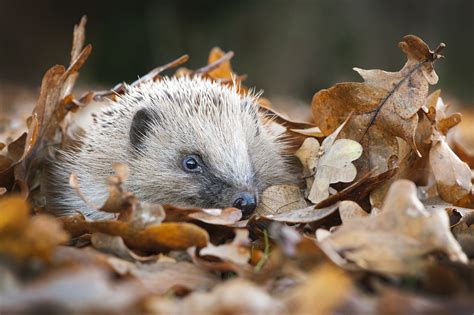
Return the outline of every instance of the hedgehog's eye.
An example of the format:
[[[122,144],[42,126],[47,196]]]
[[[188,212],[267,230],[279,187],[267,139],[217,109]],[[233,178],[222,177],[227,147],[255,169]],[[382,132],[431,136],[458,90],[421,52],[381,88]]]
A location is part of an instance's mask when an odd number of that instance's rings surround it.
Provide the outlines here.
[[[197,155],[192,154],[194,155],[191,155],[185,156],[182,162],[183,169],[188,172],[201,172],[202,170],[202,162],[201,158]]]

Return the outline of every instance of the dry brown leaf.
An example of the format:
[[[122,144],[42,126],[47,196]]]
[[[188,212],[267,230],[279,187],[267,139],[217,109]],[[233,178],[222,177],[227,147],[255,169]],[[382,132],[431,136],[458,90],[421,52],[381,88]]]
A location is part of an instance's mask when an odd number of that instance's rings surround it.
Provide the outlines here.
[[[28,217],[30,208],[27,202],[23,199],[17,196],[9,196],[4,198],[0,199],[0,235],[4,236],[12,233],[16,233],[20,232],[25,229],[25,228],[28,223]]]
[[[5,156],[1,155],[0,156],[0,174],[5,174],[12,168],[10,168],[11,166],[14,162],[9,158]],[[6,184],[2,182],[3,186],[4,185]]]
[[[341,201],[339,204],[339,213],[343,224],[345,224],[349,222],[355,218],[359,218],[368,216],[369,214],[364,210],[355,202],[346,200],[347,201]]]
[[[429,211],[433,209],[440,209],[444,210],[449,214],[454,211],[462,217],[474,212],[474,209],[457,206],[454,205],[445,201],[438,196],[434,196],[436,197],[433,197],[422,200],[422,202],[425,208]]]
[[[428,96],[427,101],[427,114],[428,118],[432,121],[434,127],[443,135],[447,135],[448,131],[452,128],[457,125],[461,122],[461,113],[453,113],[448,115],[448,107],[440,96],[442,91],[438,90]]]
[[[163,205],[165,213],[165,222],[184,222],[193,220],[197,220],[205,223],[217,225],[232,225],[236,223],[241,219],[242,215],[242,211],[236,208],[216,209],[188,208],[182,208],[169,204]]]
[[[215,246],[210,243],[206,247],[202,248],[199,252],[200,256],[212,256],[217,257],[224,261],[228,261],[234,263],[238,265],[247,265],[250,258],[250,252],[249,247],[250,241],[248,237],[248,230],[237,229],[235,238],[231,243]]]
[[[217,65],[219,66],[206,74],[215,80],[231,80],[237,76],[233,73],[231,65],[229,60],[227,60]],[[211,51],[208,58],[208,64],[212,64],[225,56],[225,52],[218,47],[214,47]]]
[[[354,110],[354,115],[341,133],[342,137],[356,140],[364,146],[364,155],[356,164],[361,174],[376,168],[378,172],[383,172],[390,168],[388,163],[392,156],[398,156],[398,144],[395,137],[399,137],[405,140],[415,152],[419,154],[415,139],[415,133],[418,122],[418,110],[425,104],[429,84],[437,83],[437,76],[433,69],[433,62],[441,57],[439,53],[445,44],[439,46],[435,52],[430,51],[425,43],[416,36],[407,35],[399,45],[409,60],[399,72],[387,72],[380,70],[365,70],[354,68],[364,79],[365,83],[340,83],[329,89],[320,91],[314,95],[312,105],[314,119],[317,126],[326,134],[333,132],[346,118],[350,112]]]
[[[452,230],[454,235],[459,243],[461,247],[468,257],[473,258],[474,256],[474,214],[472,211],[467,218],[463,217],[460,222],[455,225]]]
[[[193,224],[187,223],[163,223],[157,226],[150,226],[142,230],[138,231],[124,225],[119,221],[111,221],[107,222],[89,222],[93,231],[103,232],[109,234],[122,236],[127,245],[134,249],[151,252],[156,252],[172,250],[182,250],[194,246],[201,248],[208,244],[209,237],[207,232],[203,229]]]
[[[305,169],[305,174],[314,174],[314,180],[307,180],[309,193],[308,194],[308,199],[316,204],[329,197],[329,185],[334,183],[341,182],[347,183],[353,181],[357,174],[357,170],[352,162],[360,157],[362,153],[362,146],[355,141],[347,139],[336,139],[348,120],[346,120],[332,133],[326,137],[320,146],[318,141],[313,138],[306,139],[300,149],[294,154],[299,158]]]
[[[310,314],[326,315],[337,313],[337,309],[341,307],[347,300],[353,289],[353,284],[351,278],[342,270],[331,264],[325,264],[316,268],[311,272],[305,282],[290,293],[290,298],[288,304],[292,314],[299,314],[303,315]]]
[[[162,205],[158,204],[151,203],[145,202],[136,202],[131,209],[131,216],[127,218],[127,221],[136,228],[143,228],[148,226],[159,225],[164,221],[165,217],[165,211]],[[121,216],[124,214],[122,212]]]
[[[335,203],[339,201],[346,200],[357,201],[362,201],[372,192],[383,183],[391,179],[397,171],[397,168],[392,168],[387,171],[382,173],[375,176],[370,176],[374,174],[371,172],[367,173],[349,186],[317,204],[316,207],[321,208],[326,207]]]
[[[1,291],[0,296],[2,312],[13,313],[49,313],[52,309],[67,313],[89,313],[93,311],[104,313],[127,312],[139,301],[147,295],[148,291],[136,281],[115,281],[102,269],[90,266],[84,267],[77,266],[72,268],[62,269],[41,277],[33,282],[17,290]]]
[[[458,156],[454,153],[442,137],[437,137],[433,142],[429,155],[431,168],[436,181],[436,185],[440,196],[444,200],[451,203],[455,203],[471,193],[472,188],[471,177],[471,172],[469,166],[464,162],[460,160]]]
[[[104,204],[100,207],[99,211],[114,213],[124,213],[124,216],[132,216],[136,213],[132,209],[139,201],[130,193],[123,190],[123,184],[127,179],[129,175],[128,165],[118,163],[114,163],[112,166],[116,175],[108,177],[107,179],[108,197]],[[77,191],[79,187],[72,186]]]
[[[421,111],[418,114],[418,123],[415,135],[415,142],[419,151],[422,155],[421,157],[409,147],[407,143],[399,138],[397,138],[398,146],[398,156],[392,156],[388,161],[389,168],[396,167],[398,168],[391,178],[374,189],[370,195],[370,202],[373,207],[382,208],[382,203],[389,188],[393,182],[399,179],[407,179],[421,185],[426,185],[426,184],[430,177],[429,156],[429,152],[431,148],[431,139],[433,131],[433,127],[432,123],[425,113]]]
[[[205,223],[219,225],[232,225],[238,222],[242,217],[242,210],[235,208],[228,208],[224,209],[200,209],[200,211],[191,213],[189,214],[189,218],[191,218]]]
[[[311,127],[313,128],[299,129],[290,129],[290,131],[301,134],[305,136],[314,137],[323,137],[324,135],[320,129],[319,127]]]
[[[320,152],[319,149],[320,145],[317,139],[310,137],[306,138],[294,155],[299,159],[303,167],[303,177],[306,182],[306,188],[307,186],[306,196],[313,185],[315,172]]]
[[[301,192],[299,187],[295,185],[274,185],[276,186],[271,186],[264,191],[260,199],[259,205],[256,211],[258,215],[265,215],[282,213],[293,210],[298,209],[304,208],[308,205]]]
[[[138,280],[151,292],[162,295],[173,290],[180,290],[185,289],[189,291],[202,290],[206,290],[210,289],[216,285],[220,279],[216,275],[201,269],[188,262],[180,262],[160,261],[153,263],[133,263],[110,257],[107,262],[121,274],[131,276]]]
[[[329,253],[330,258],[336,252],[348,261],[353,262],[361,268],[388,274],[401,275],[405,274],[417,275],[427,262],[424,256],[435,251],[441,251],[447,254],[451,260],[456,261],[467,262],[467,258],[449,230],[449,219],[445,211],[441,210],[427,212],[416,196],[416,187],[412,182],[405,180],[400,180],[393,183],[386,197],[382,211],[379,215],[365,218],[355,219],[343,225],[335,232],[321,241],[322,248]]]
[[[378,313],[389,314],[470,314],[474,306],[471,296],[454,296],[448,295],[443,298],[443,303],[435,295],[433,296],[420,294],[414,294],[410,292],[399,290],[392,288],[385,288],[379,298],[375,301],[377,305],[375,307]],[[360,313],[364,313],[367,308],[361,302],[359,306]]]
[[[67,241],[69,237],[61,227],[59,222],[52,217],[45,215],[38,215],[33,217],[29,217],[29,206],[27,202],[19,196],[8,196],[0,199],[0,253],[17,259],[22,261],[32,257],[36,257],[46,261],[50,259],[53,252],[56,246]]]
[[[458,127],[454,129],[453,136],[453,151],[465,162],[469,165],[471,169],[474,169],[474,134],[472,131],[474,124],[474,110],[466,108],[463,111],[462,120]]]
[[[12,185],[12,179],[4,179],[13,175],[17,186],[26,198],[29,193],[29,184],[34,181],[34,177],[41,173],[37,169],[42,167],[44,160],[49,153],[49,146],[59,143],[57,136],[61,128],[60,124],[70,110],[65,101],[68,97],[71,90],[74,85],[78,75],[78,71],[85,62],[90,54],[92,49],[91,44],[82,49],[84,43],[85,17],[75,29],[71,57],[71,63],[67,69],[63,66],[58,65],[54,66],[47,71],[43,78],[41,86],[40,95],[36,104],[28,121],[28,132],[21,153],[21,157],[9,167],[14,168],[14,172],[3,171],[0,175],[0,183]],[[20,152],[16,152],[15,157],[20,156]]]
[[[66,230],[71,232],[72,235],[77,236],[84,233],[104,233],[113,236],[120,236],[131,249],[153,253],[163,252],[171,250],[183,250],[193,246],[200,248],[204,247],[208,244],[209,237],[208,233],[203,229],[193,224],[168,222],[157,225],[151,225],[144,228],[138,228],[127,222],[121,221],[87,221],[80,216],[62,218]]]
[[[132,262],[137,261],[143,262],[152,261],[156,261],[157,257],[156,255],[148,256],[142,256],[138,255],[128,248],[123,240],[120,236],[112,236],[107,234],[101,233],[93,233],[90,238],[92,246],[97,249],[103,252],[112,254],[118,257]]]
[[[7,148],[8,152],[7,157],[13,161],[16,162],[20,160],[21,159],[24,152],[26,142],[27,134],[23,133],[20,137],[13,141],[8,144]]]
[[[196,292],[191,294],[182,300],[161,299],[153,299],[147,303],[146,308],[149,312],[160,314],[243,314],[274,315],[282,314],[284,310],[283,305],[279,300],[273,298],[261,288],[248,280],[238,279],[233,279],[216,286],[211,292]]]
[[[332,205],[324,208],[317,209],[316,206],[312,206],[301,209],[297,209],[289,211],[274,215],[266,215],[265,218],[275,221],[291,223],[305,223],[314,222],[322,219],[327,217],[336,212],[337,208],[338,210],[339,202]]]

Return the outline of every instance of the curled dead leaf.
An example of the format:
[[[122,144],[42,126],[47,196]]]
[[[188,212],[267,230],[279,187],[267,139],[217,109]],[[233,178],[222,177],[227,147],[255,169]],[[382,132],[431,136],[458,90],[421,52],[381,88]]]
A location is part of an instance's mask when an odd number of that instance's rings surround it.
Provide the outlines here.
[[[311,127],[313,128],[301,129],[290,129],[290,131],[301,134],[306,136],[313,137],[323,137],[324,135],[320,129],[319,127]]]
[[[426,211],[422,204],[417,198],[415,185],[411,182],[406,180],[400,180],[392,184],[384,202],[384,207],[379,215],[356,219],[346,223],[330,235],[321,241],[322,249],[328,252],[330,257],[334,256],[334,251],[349,262],[353,262],[361,268],[391,274],[400,275],[404,274],[417,275],[426,265],[425,255],[435,251],[443,251],[454,261],[467,262],[467,258],[454,238],[449,228],[449,219],[445,211],[439,210]]]
[[[231,225],[237,223],[242,217],[242,210],[235,208],[228,208],[224,209],[202,209],[198,212],[190,213],[189,216],[191,218],[202,222],[210,224],[225,225]]]
[[[335,131],[325,138],[321,145],[316,139],[312,138],[306,139],[301,147],[295,154],[298,157],[305,168],[305,174],[314,174],[314,178],[307,181],[309,193],[308,194],[308,199],[316,204],[329,197],[329,185],[334,183],[341,182],[347,183],[353,181],[357,174],[357,170],[352,161],[358,159],[362,154],[362,146],[355,141],[347,139],[336,139],[339,134],[349,119],[348,117]]]
[[[327,207],[318,209],[314,206],[307,207],[302,209],[297,209],[289,211],[274,215],[266,215],[265,218],[275,221],[291,223],[305,223],[314,222],[322,219],[327,217],[336,212],[337,208],[338,210],[339,203],[336,203]]]
[[[228,261],[240,265],[246,265],[250,258],[250,252],[249,247],[250,241],[248,237],[248,230],[237,229],[235,238],[231,243],[215,246],[210,243],[206,247],[202,248],[199,252],[200,256],[212,256],[217,257],[225,261]]]
[[[442,138],[440,138],[433,141],[434,142],[430,151],[430,165],[436,181],[437,188],[441,198],[451,203],[455,203],[471,193],[472,186],[471,179],[471,172],[469,166],[459,158]]]
[[[138,228],[128,222],[120,221],[86,221],[82,216],[82,219],[77,216],[73,219],[66,217],[62,220],[66,230],[77,236],[84,233],[104,233],[113,236],[118,236],[122,237],[126,245],[133,249],[145,252],[155,253],[164,252],[171,250],[183,250],[193,246],[200,248],[205,247],[209,240],[209,235],[205,230],[191,223],[182,223],[166,222],[159,225],[151,225],[144,228]]]

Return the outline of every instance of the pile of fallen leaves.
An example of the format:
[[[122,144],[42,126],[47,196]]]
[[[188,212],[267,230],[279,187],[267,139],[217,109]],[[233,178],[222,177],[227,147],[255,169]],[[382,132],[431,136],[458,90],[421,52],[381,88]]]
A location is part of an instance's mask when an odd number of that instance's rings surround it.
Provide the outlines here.
[[[6,142],[0,145],[0,312],[60,313],[65,312],[180,314],[315,314],[348,313],[352,314],[461,313],[471,314],[474,307],[474,199],[471,168],[474,164],[474,146],[468,132],[456,133],[453,127],[461,122],[461,114],[449,112],[438,91],[428,94],[429,86],[438,83],[433,64],[442,57],[443,44],[433,51],[418,37],[408,34],[398,45],[408,58],[406,64],[397,72],[355,69],[365,81],[340,83],[316,93],[312,101],[312,121],[307,123],[292,121],[271,109],[270,101],[260,98],[261,111],[292,140],[295,155],[301,162],[306,187],[283,185],[270,187],[263,193],[256,215],[243,222],[238,209],[189,209],[143,202],[121,187],[128,175],[127,166],[114,164],[116,175],[108,178],[109,199],[96,210],[116,214],[113,220],[91,221],[79,213],[69,217],[56,218],[46,213],[41,184],[45,162],[54,157],[55,148],[64,148],[76,141],[74,135],[81,132],[71,117],[90,104],[125,93],[127,85],[120,84],[107,91],[92,91],[78,97],[72,92],[78,74],[91,52],[91,45],[84,46],[85,18],[74,30],[70,66],[53,66],[44,76],[38,100],[22,134],[7,117],[0,117]],[[214,48],[210,53],[208,65],[196,70],[179,67],[173,75],[204,76],[225,85],[237,84],[245,94],[244,76],[234,73],[229,62],[234,53]],[[161,80],[163,72],[182,65],[189,57],[185,56],[155,69],[130,85],[139,85],[148,80]],[[76,177],[71,176],[70,185],[81,195]]]

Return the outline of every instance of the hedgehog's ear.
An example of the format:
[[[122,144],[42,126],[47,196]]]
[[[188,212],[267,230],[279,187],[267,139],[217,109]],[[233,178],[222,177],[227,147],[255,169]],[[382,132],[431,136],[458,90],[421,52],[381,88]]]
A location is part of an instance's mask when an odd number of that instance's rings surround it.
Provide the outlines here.
[[[149,132],[152,125],[152,121],[156,119],[154,114],[150,110],[146,109],[139,109],[135,114],[132,121],[129,133],[129,137],[132,148],[137,151],[143,149],[143,143],[145,138]]]

